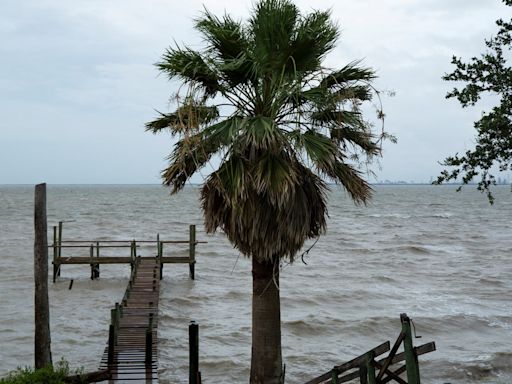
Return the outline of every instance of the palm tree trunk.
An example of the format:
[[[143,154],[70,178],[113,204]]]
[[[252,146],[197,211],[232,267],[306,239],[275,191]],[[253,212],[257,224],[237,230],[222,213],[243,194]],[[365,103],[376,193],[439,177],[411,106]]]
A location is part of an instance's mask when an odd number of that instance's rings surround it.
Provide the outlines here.
[[[281,342],[280,297],[278,285],[279,283],[279,268],[272,262],[259,262],[254,256],[252,259],[253,287],[252,310],[252,346],[251,367],[250,384],[277,384],[281,383],[282,365]]]

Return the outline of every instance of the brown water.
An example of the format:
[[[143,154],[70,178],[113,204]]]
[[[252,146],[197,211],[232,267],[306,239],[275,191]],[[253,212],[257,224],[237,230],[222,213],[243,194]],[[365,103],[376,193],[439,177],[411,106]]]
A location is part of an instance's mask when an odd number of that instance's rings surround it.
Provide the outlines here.
[[[406,312],[415,321],[420,343],[436,341],[438,351],[419,357],[423,383],[512,383],[512,238],[512,196],[507,188],[497,188],[495,206],[489,206],[484,197],[470,188],[456,194],[453,187],[411,186],[377,186],[373,203],[368,207],[355,207],[343,192],[336,190],[330,195],[328,231],[305,258],[306,264],[283,265],[281,280],[284,361],[287,366],[287,384],[301,383],[387,340],[394,341],[400,330],[399,313]],[[177,196],[169,197],[167,189],[157,186],[48,186],[49,227],[60,220],[75,220],[64,224],[64,238],[154,239],[158,231],[165,239],[187,239],[187,224],[198,223],[198,239],[209,241],[197,249],[196,281],[189,281],[187,265],[165,265],[160,304],[159,347],[160,377],[162,383],[186,383],[188,379],[188,322],[195,319],[200,325],[200,362],[203,379],[209,383],[239,383],[248,381],[250,359],[251,289],[250,262],[238,254],[221,234],[207,237],[202,230],[197,190],[191,186]],[[15,367],[33,364],[33,186],[0,186],[0,346],[0,377]],[[64,266],[60,280],[50,286],[52,343],[54,360],[64,357],[75,367],[84,366],[86,370],[97,368],[106,339],[111,306],[122,298],[129,272],[128,266],[102,266],[100,280],[90,281],[88,266]],[[73,289],[68,291],[69,279],[74,279]]]

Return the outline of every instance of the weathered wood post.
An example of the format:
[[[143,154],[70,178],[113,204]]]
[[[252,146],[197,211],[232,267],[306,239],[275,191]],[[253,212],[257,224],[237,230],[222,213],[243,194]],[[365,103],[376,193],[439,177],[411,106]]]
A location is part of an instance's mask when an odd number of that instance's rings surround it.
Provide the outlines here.
[[[146,366],[150,366],[152,365],[153,357],[152,353],[153,347],[153,315],[151,312],[149,315],[149,324],[147,330],[146,328],[145,349],[145,364]]]
[[[189,230],[189,260],[190,276],[193,281],[195,278],[195,259],[196,237],[196,226],[194,225],[190,225]]]
[[[359,368],[360,382],[360,384],[368,384],[368,372],[366,364],[362,364]]]
[[[108,365],[109,367],[113,365],[114,361],[115,338],[115,328],[114,324],[110,324],[109,327],[108,348]]]
[[[96,263],[94,267],[95,273],[95,278],[99,278],[100,276],[100,264],[98,263]],[[97,241],[96,244],[96,256],[99,260],[100,254],[100,248],[99,241]]]
[[[189,384],[198,384],[199,362],[199,343],[198,324],[191,320],[189,327]]]
[[[163,264],[162,259],[163,249],[163,245],[160,241],[160,237],[158,233],[157,235],[157,257],[159,261],[160,265],[160,280],[162,280],[163,276]]]
[[[57,263],[58,250],[57,245],[57,226],[53,226],[53,283],[55,283],[59,267]]]
[[[58,224],[57,243],[57,257],[59,261],[59,264],[56,272],[56,276],[59,277],[61,276],[61,266],[60,262],[61,258],[62,242],[62,238],[63,222],[59,220]]]
[[[409,317],[404,313],[400,315],[402,326],[402,330],[404,334],[404,350],[406,363],[407,379],[408,384],[420,384],[419,367],[417,357],[414,351],[413,345],[412,338],[411,326]]]
[[[50,320],[48,290],[48,251],[47,228],[46,203],[46,183],[35,185],[34,227],[35,231],[34,250],[34,273],[35,293],[34,297],[35,319],[35,368],[38,369],[52,364],[50,328]]]
[[[331,372],[331,378],[332,384],[339,384],[339,378],[338,380],[339,371],[337,367],[333,367],[332,371]]]
[[[135,269],[136,253],[136,244],[135,240],[132,240],[130,246],[131,253],[130,256],[131,261],[130,262],[131,270],[133,273],[134,267]]]
[[[63,221],[59,221],[58,224],[58,256],[59,260],[61,258],[62,242],[62,241]],[[61,274],[60,267],[57,272],[57,276],[61,277],[60,276],[60,272]]]
[[[91,280],[94,280],[95,276],[93,260],[94,252],[94,246],[92,243],[90,246],[90,258],[91,276]]]
[[[368,384],[375,384],[377,383],[376,378],[375,367],[373,363],[373,362],[375,355],[373,351],[369,351],[366,355],[366,362],[365,360],[366,365],[368,380]]]

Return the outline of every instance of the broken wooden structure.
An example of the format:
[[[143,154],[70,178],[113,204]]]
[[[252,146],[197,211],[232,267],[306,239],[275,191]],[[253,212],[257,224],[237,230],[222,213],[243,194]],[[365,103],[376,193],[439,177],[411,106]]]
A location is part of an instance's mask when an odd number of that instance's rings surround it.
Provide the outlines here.
[[[337,384],[349,382],[358,382],[361,384],[382,384],[390,382],[404,384],[420,384],[420,374],[419,369],[418,356],[434,351],[436,348],[434,342],[427,343],[417,347],[413,347],[413,338],[411,327],[412,320],[404,313],[400,315],[402,329],[392,348],[390,348],[390,342],[388,341],[351,360],[343,364],[335,366],[329,371],[309,381],[304,384]],[[403,345],[403,352],[397,353],[402,343]],[[383,357],[386,352],[389,352],[387,356]],[[401,377],[405,372],[406,378]],[[399,364],[403,362],[406,364]]]

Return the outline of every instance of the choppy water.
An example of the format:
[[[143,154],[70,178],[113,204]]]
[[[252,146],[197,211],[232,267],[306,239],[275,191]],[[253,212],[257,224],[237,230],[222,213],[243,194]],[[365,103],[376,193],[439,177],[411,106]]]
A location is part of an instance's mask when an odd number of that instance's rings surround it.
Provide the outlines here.
[[[335,190],[330,197],[328,234],[318,241],[305,260],[283,268],[281,278],[284,362],[287,366],[287,384],[299,384],[387,340],[394,341],[400,330],[399,313],[406,312],[415,322],[420,342],[436,341],[438,351],[420,357],[422,378],[424,383],[512,383],[512,196],[507,188],[498,188],[496,205],[490,207],[483,196],[469,188],[457,194],[452,187],[412,186],[377,186],[373,203],[368,207],[355,207],[343,192]],[[187,265],[165,266],[160,307],[159,345],[160,377],[162,383],[186,383],[188,379],[188,322],[193,319],[200,323],[200,365],[204,381],[210,383],[239,383],[248,381],[250,359],[251,289],[250,262],[239,255],[221,234],[207,237],[202,230],[197,191],[193,186],[170,198],[166,189],[158,186],[48,186],[49,227],[60,220],[75,220],[64,224],[64,238],[154,239],[157,232],[165,239],[187,239],[187,224],[198,223],[198,239],[209,241],[197,249],[196,282],[189,281]],[[17,366],[33,364],[33,186],[0,186],[0,376]],[[97,368],[106,339],[111,305],[122,298],[130,267],[102,266],[100,281],[90,281],[88,266],[64,266],[59,282],[50,286],[52,344],[54,360],[63,356],[74,366],[84,366],[86,370]],[[74,281],[73,290],[67,290],[71,277]]]

